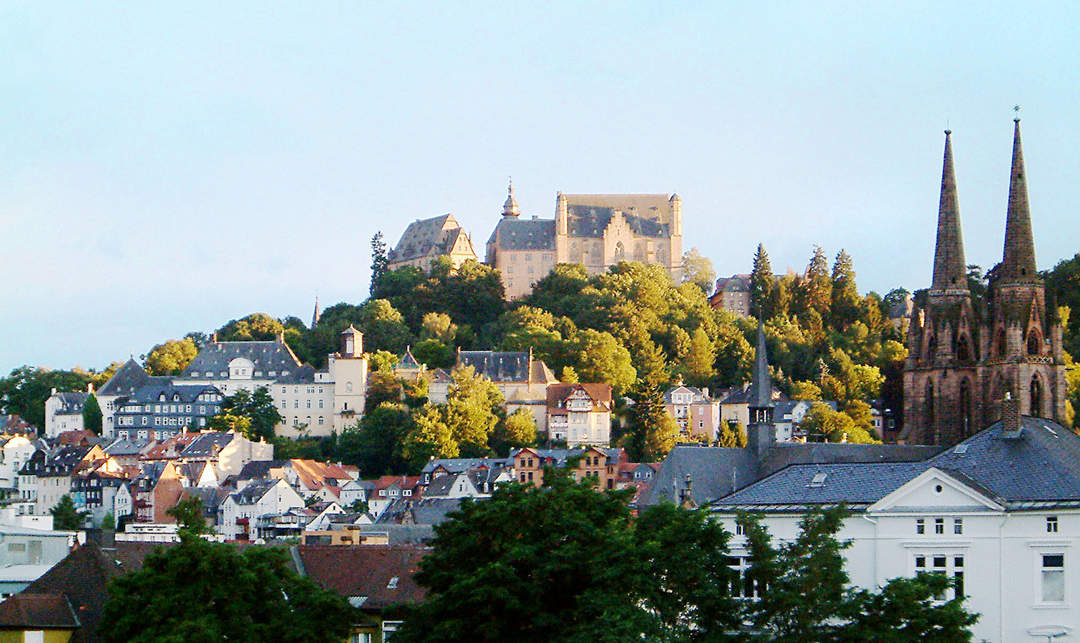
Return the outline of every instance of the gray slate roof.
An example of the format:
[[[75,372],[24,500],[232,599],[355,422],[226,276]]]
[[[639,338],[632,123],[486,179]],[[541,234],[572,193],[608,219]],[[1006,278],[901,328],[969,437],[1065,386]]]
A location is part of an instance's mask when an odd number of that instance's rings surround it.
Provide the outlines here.
[[[465,471],[482,466],[492,467],[496,465],[505,465],[509,463],[509,458],[441,458],[429,460],[423,467],[421,473],[429,473],[439,466],[451,473],[456,473]]]
[[[211,457],[216,456],[220,451],[231,443],[236,438],[236,434],[217,431],[202,433],[192,442],[186,446],[180,454],[180,458]]]
[[[99,389],[98,394],[110,396],[129,395],[139,388],[154,383],[167,383],[171,378],[158,376],[152,377],[133,359],[128,359],[113,375],[108,382]]]
[[[206,385],[175,384],[171,381],[163,383],[153,383],[139,387],[125,397],[129,402],[140,403],[148,403],[158,401],[160,395],[164,394],[167,402],[178,401],[184,403],[192,403],[197,401],[198,396],[208,391],[218,394],[223,395],[215,386]],[[179,400],[174,400],[174,396],[178,396]]]
[[[498,240],[498,248],[504,250],[555,250],[555,221],[551,219],[520,219],[512,217],[505,217],[498,222],[488,243]]]
[[[798,464],[784,468],[752,485],[724,497],[715,504],[721,507],[744,506],[792,507],[845,502],[854,505],[867,505],[879,500],[929,468],[937,468],[1014,507],[1022,507],[1026,503],[1080,502],[1080,437],[1051,421],[1039,418],[1023,417],[1023,429],[1017,438],[1002,435],[999,422],[960,443],[931,457],[908,463],[869,462],[841,464]],[[828,474],[822,486],[810,486],[815,474]]]
[[[57,392],[52,396],[59,399],[61,403],[57,413],[64,414],[77,414],[81,413],[90,394],[87,392]]]
[[[223,379],[222,373],[227,373],[230,361],[237,358],[245,358],[254,363],[254,370],[262,373],[257,377],[268,378],[270,370],[275,372],[274,377],[287,377],[302,366],[286,344],[275,341],[249,341],[247,342],[213,342],[204,346],[184,371],[182,377],[186,378],[197,377],[201,379]],[[192,373],[199,373],[194,377]]]
[[[610,223],[615,210],[611,208],[582,205],[568,205],[568,232],[570,237],[593,238],[602,238],[604,231]],[[627,213],[622,213],[632,232],[638,236],[661,238],[671,237],[668,225],[650,219]]]
[[[477,376],[482,375],[494,382],[513,382],[524,381],[528,378],[529,364],[529,354],[524,352],[468,351],[459,351],[458,366],[471,366],[475,369]]]
[[[459,235],[464,233],[450,214],[422,220],[417,220],[409,224],[397,244],[388,254],[388,261],[393,262],[407,261],[430,255],[446,254],[451,250]]]

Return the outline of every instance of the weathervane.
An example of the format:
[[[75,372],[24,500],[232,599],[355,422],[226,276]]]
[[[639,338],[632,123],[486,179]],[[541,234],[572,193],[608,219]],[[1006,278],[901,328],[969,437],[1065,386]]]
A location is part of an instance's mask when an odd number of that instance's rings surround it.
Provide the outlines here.
[[[1022,107],[1018,104],[1013,106],[1013,110],[1015,114],[1014,120],[1019,121],[1020,119],[1020,114]]]

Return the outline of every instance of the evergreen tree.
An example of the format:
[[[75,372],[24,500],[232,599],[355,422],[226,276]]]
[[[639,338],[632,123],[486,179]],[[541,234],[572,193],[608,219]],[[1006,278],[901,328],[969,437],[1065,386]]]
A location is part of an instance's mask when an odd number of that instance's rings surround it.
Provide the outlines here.
[[[821,317],[828,318],[832,299],[832,283],[830,276],[828,262],[823,249],[815,244],[812,256],[808,264],[805,275],[800,284],[798,301],[799,305],[799,316],[815,310]]]
[[[715,347],[703,329],[699,327],[691,335],[689,349],[683,361],[683,372],[689,384],[700,387],[708,385],[713,379],[715,375],[714,366],[716,355]]]
[[[98,401],[95,394],[91,393],[87,398],[82,413],[84,429],[92,431],[99,436],[102,432],[102,412]]]
[[[632,462],[654,462],[663,459],[674,446],[679,434],[679,427],[664,405],[663,392],[657,387],[646,387],[632,395],[634,404],[630,407],[628,432],[624,438],[624,445]]]
[[[87,513],[77,509],[70,495],[64,494],[60,499],[55,506],[50,509],[50,513],[53,518],[53,529],[63,531],[77,531],[83,529]]]
[[[377,231],[371,240],[371,252],[372,256],[371,271],[371,279],[369,293],[373,296],[376,291],[376,286],[388,269],[388,255],[387,246],[381,231]]]
[[[837,253],[832,272],[831,315],[832,326],[837,329],[843,330],[858,319],[860,298],[857,291],[853,261],[846,251],[842,249]]]
[[[775,279],[767,253],[760,242],[753,260],[753,267],[750,278],[750,315],[763,319],[770,319],[775,313],[773,309],[774,299]]]

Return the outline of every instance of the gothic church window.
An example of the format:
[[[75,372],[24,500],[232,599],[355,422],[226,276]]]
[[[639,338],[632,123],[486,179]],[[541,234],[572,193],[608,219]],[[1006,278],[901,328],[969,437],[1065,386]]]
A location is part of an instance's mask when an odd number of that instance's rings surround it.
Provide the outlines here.
[[[1006,353],[1006,346],[1007,348],[1005,332],[1003,329],[1000,329],[997,334],[996,345],[996,352],[998,357],[1004,357]]]
[[[961,336],[958,343],[957,353],[958,359],[962,362],[967,362],[971,360],[971,353],[968,341],[966,336]]]
[[[1027,345],[1027,351],[1029,355],[1039,355],[1039,340],[1038,333],[1033,330],[1028,334]]]
[[[1036,376],[1032,378],[1030,389],[1030,415],[1037,416],[1041,416],[1041,405],[1042,397],[1041,384],[1039,378]]]

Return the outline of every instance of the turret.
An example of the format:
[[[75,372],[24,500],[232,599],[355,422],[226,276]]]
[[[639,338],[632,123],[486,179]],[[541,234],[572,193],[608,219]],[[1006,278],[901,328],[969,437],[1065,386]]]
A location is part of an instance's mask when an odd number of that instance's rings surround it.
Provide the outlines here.
[[[516,201],[514,194],[514,189],[512,184],[512,180],[510,180],[508,186],[508,195],[503,207],[503,216],[515,218],[519,217],[520,213],[520,209]]]
[[[669,201],[672,211],[672,220],[671,233],[673,236],[678,235],[682,235],[682,220],[681,199],[677,193],[675,193],[670,197]]]
[[[560,191],[557,196],[556,219],[556,234],[564,236],[568,235],[568,206],[566,197]]]
[[[351,325],[340,334],[340,356],[343,358],[352,358],[361,356],[363,354],[362,333]]]

